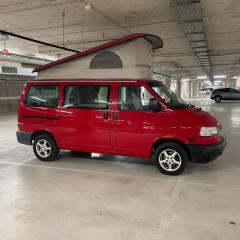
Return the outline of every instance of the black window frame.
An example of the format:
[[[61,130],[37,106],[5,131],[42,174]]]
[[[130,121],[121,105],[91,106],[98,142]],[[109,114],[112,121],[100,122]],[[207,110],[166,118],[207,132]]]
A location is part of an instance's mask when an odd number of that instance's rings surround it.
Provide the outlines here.
[[[45,108],[58,108],[59,104],[57,103],[59,103],[60,89],[60,85],[56,84],[31,84],[30,86],[29,84],[29,88],[28,86],[27,92],[25,96],[24,105],[30,107]],[[37,87],[35,86],[45,87],[43,86],[49,87],[49,86],[53,87],[57,87],[58,88],[57,91],[57,102],[56,106],[36,106],[27,104],[27,101],[28,95],[30,91],[31,87]]]
[[[96,84],[68,84],[64,85],[64,91],[62,103],[62,107],[66,109],[84,109],[101,110],[109,110],[110,108],[110,101],[111,85],[109,84],[100,84],[102,85]],[[72,87],[74,86],[78,86],[76,87],[83,86],[95,86],[104,87],[108,87],[107,101],[107,105],[106,108],[102,108],[86,107],[76,107],[74,106],[64,107],[66,96],[66,91],[67,87]]]

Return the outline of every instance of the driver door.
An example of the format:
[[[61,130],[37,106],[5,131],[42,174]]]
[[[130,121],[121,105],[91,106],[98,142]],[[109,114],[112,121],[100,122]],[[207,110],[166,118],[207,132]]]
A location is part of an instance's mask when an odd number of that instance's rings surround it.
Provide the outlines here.
[[[148,105],[149,101],[153,97],[148,91],[145,87],[137,83],[122,83],[116,86],[116,103],[117,101],[116,109],[113,113],[112,124],[111,124],[114,135],[112,143],[112,152],[118,154],[125,155],[149,157],[151,147],[155,139],[161,135],[163,125],[161,124],[163,121],[163,112],[153,112],[149,111]]]

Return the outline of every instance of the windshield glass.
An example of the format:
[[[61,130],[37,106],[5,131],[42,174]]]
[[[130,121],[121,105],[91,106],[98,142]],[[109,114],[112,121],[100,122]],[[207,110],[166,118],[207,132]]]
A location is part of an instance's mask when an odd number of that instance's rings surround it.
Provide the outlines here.
[[[192,106],[190,105],[183,100],[179,97],[172,91],[166,87],[163,83],[159,82],[150,82],[149,85],[161,98],[163,100],[172,108],[188,108]]]

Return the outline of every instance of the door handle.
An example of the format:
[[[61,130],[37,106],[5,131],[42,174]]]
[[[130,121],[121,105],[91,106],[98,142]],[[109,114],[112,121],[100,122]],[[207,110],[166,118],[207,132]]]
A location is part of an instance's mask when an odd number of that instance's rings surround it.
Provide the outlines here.
[[[106,110],[104,113],[104,119],[108,119],[108,112]]]
[[[119,113],[115,112],[113,114],[113,120],[117,120],[118,116],[118,114]]]

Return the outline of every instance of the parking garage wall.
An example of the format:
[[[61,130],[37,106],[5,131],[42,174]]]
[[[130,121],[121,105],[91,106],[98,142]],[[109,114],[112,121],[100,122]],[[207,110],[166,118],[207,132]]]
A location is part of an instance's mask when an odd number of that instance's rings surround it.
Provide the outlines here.
[[[0,76],[0,112],[10,112],[17,111],[19,101],[21,93],[22,90],[27,78],[16,76],[10,76],[12,77],[6,76]],[[29,77],[28,75],[28,79],[29,81]]]

